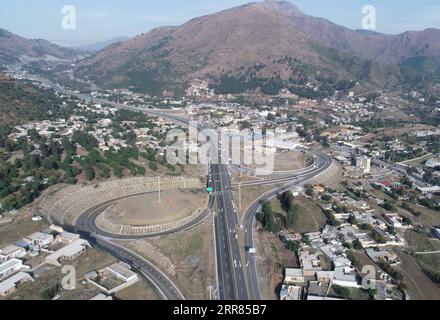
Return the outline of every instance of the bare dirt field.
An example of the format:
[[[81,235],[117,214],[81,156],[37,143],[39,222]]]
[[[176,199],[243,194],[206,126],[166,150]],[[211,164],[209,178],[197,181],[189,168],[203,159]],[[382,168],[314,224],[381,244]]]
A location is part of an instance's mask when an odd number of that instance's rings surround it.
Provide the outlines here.
[[[27,236],[32,233],[43,230],[45,228],[49,226],[43,221],[37,222],[31,220],[31,217],[26,217],[20,216],[15,218],[13,222],[8,224],[2,225],[0,227],[0,246],[3,246],[14,243],[21,239],[23,237]]]
[[[274,164],[274,171],[282,171],[297,170],[305,167],[307,164],[304,154],[300,152],[296,151],[290,151],[286,152],[279,152],[275,153]],[[258,168],[262,169],[265,166],[256,165],[258,164],[248,165],[249,168],[254,169]]]
[[[276,235],[261,230],[256,232],[258,238],[257,249],[258,254],[256,258],[261,294],[263,299],[272,300],[277,299],[278,289],[279,284],[283,281],[283,269],[286,267],[292,268],[299,267],[299,264],[296,258],[295,253],[285,248],[282,243]]]
[[[160,193],[160,203],[159,200],[159,192],[151,193],[144,195],[129,198],[116,203],[106,211],[107,217],[111,220],[118,223],[128,225],[149,225],[162,224],[186,217],[192,214],[197,210],[206,206],[206,193],[200,190],[172,190],[170,191],[164,191]]]
[[[215,286],[216,282],[215,262],[212,232],[212,220],[210,219],[198,226],[186,231],[171,235],[162,236],[147,240],[153,245],[159,249],[161,253],[168,257],[176,267],[176,281],[179,287],[183,292],[187,299],[209,299],[210,295],[209,286]]]
[[[415,258],[409,255],[403,253],[398,255],[402,262],[399,268],[403,273],[410,297],[413,300],[437,300],[440,295],[440,286],[432,282],[421,269]]]
[[[298,216],[294,227],[292,232],[301,233],[305,233],[318,231],[326,224],[327,218],[319,207],[310,200],[305,197],[300,197],[296,198],[295,202],[300,207]],[[280,202],[278,198],[274,198],[272,202],[272,206],[274,211],[285,215],[285,211],[281,207]]]
[[[138,282],[131,286],[120,291],[115,294],[116,298],[123,300],[159,300],[160,298],[153,285],[147,282],[142,278]]]
[[[253,186],[251,187],[242,187],[240,191],[237,187],[233,189],[234,197],[238,205],[239,216],[242,217],[249,205],[256,199],[264,193],[272,189],[276,186]]]

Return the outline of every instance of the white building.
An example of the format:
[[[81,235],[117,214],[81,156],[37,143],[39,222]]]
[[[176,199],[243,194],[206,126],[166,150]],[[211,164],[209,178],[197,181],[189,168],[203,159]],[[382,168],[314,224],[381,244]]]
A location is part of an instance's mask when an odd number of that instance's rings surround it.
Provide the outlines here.
[[[79,239],[81,239],[80,238],[79,234],[72,233],[66,232],[61,232],[56,238],[56,242],[60,242],[62,243],[69,244]]]
[[[435,232],[436,237],[440,239],[440,229],[435,229],[434,234]]]
[[[56,225],[51,225],[49,228],[54,231],[58,233],[63,233],[64,231],[63,227]]]
[[[57,266],[61,266],[61,261],[69,261],[73,260],[85,252],[90,245],[88,241],[82,239],[78,239],[46,257],[46,262],[53,265]]]
[[[50,244],[54,239],[53,235],[45,233],[40,232],[36,232],[28,236],[23,239],[24,241],[29,243],[40,248],[42,248]]]
[[[291,286],[285,285],[283,283],[280,293],[280,300],[301,300],[302,296],[302,287],[295,286]]]
[[[118,278],[126,282],[137,281],[138,279],[138,275],[130,269],[128,265],[122,262],[120,262],[112,265],[106,268],[109,272],[113,274]]]
[[[440,167],[440,161],[437,159],[431,159],[427,161],[426,160],[425,166],[431,168],[435,168]]]
[[[0,294],[1,296],[5,296],[15,291],[18,285],[26,281],[34,281],[34,279],[27,273],[23,272],[19,272],[13,276],[1,282],[0,283]]]
[[[304,283],[304,279],[303,270],[301,269],[289,268],[285,268],[285,276],[284,280],[285,284],[302,284]]]
[[[111,300],[109,301],[113,300],[112,296],[101,293],[99,293],[99,294],[91,298],[90,300],[99,300],[104,301]]]
[[[0,280],[2,280],[21,270],[23,266],[22,261],[17,259],[12,259],[0,265]]]
[[[15,245],[9,245],[0,249],[0,263],[3,263],[9,260],[16,258],[21,258],[25,256],[27,251],[23,248],[19,247]]]
[[[371,159],[366,156],[356,157],[356,168],[360,169],[364,174],[370,173],[371,169]]]
[[[352,268],[346,267],[338,267],[340,268],[335,268],[334,273],[334,275],[333,284],[338,285],[343,287],[358,288],[362,287],[358,284],[356,274]]]

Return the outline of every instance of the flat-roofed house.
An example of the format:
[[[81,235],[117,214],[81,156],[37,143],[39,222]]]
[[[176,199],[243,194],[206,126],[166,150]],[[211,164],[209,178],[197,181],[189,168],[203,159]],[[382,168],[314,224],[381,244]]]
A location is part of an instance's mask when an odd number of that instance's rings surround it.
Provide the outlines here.
[[[12,259],[2,264],[0,264],[0,280],[2,280],[21,270],[23,268],[23,264],[21,260],[16,259]]]
[[[34,280],[28,273],[22,272],[20,272],[1,282],[0,283],[0,294],[1,296],[5,296],[9,294],[14,292],[19,284],[20,284],[27,281],[34,281]]]
[[[329,283],[333,280],[334,276],[334,271],[317,271],[316,274],[316,280],[320,283]]]
[[[26,242],[31,243],[31,245],[38,246],[36,247],[42,248],[50,244],[54,239],[53,235],[45,233],[40,232],[36,232],[28,236],[23,239]]]
[[[25,256],[27,251],[23,248],[15,245],[9,245],[0,249],[0,263],[3,263],[9,260],[16,258],[21,258]]]
[[[290,268],[285,268],[285,274],[284,283],[289,285],[292,284],[304,284],[304,277],[302,269]]]
[[[301,300],[302,296],[303,289],[302,287],[294,286],[287,285],[283,284],[280,293],[280,300]]]
[[[352,268],[344,267],[338,267],[340,268],[335,268],[334,273],[334,275],[333,284],[338,285],[344,287],[356,288],[360,288],[361,287],[358,283],[357,278],[357,276],[355,272]]]
[[[107,270],[113,274],[120,279],[126,282],[137,281],[138,279],[138,275],[130,269],[128,265],[123,262],[119,262],[107,267]]]
[[[56,237],[56,241],[59,242],[67,244],[69,244],[79,239],[81,239],[80,238],[79,234],[72,233],[66,232],[62,232]]]

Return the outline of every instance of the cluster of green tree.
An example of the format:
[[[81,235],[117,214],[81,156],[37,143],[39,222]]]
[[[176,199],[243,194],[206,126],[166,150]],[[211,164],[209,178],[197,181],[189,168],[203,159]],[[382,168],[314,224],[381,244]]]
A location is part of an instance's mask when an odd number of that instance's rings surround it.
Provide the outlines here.
[[[217,94],[237,94],[242,93],[248,91],[259,89],[265,94],[270,95],[274,95],[278,94],[280,90],[284,88],[286,84],[279,76],[275,76],[269,79],[259,78],[252,74],[247,76],[245,75],[239,76],[238,78],[232,75],[224,74],[210,87],[214,89]]]
[[[336,227],[340,225],[339,221],[337,220],[333,214],[333,211],[331,210],[323,210],[324,213],[326,217],[327,221],[327,222],[330,226],[334,226]]]
[[[301,247],[301,245],[300,241],[286,241],[285,244],[284,244],[287,249],[292,251],[293,252],[298,252]]]
[[[395,205],[390,202],[389,201],[385,199],[385,200],[380,206],[384,208],[385,210],[390,211],[396,211],[396,209]]]
[[[425,198],[423,199],[419,199],[419,203],[424,206],[428,208],[433,210],[440,211],[440,207],[433,199],[429,199]]]
[[[287,191],[283,193],[282,193],[280,197],[279,198],[282,208],[287,212],[285,225],[287,229],[290,229],[294,227],[299,213],[299,206],[295,201],[294,197],[291,191]]]
[[[273,233],[277,233],[281,231],[283,229],[283,225],[278,216],[274,213],[270,202],[265,202],[262,207],[262,211],[261,212],[257,214],[257,218],[259,222],[260,221],[262,225],[265,230]]]
[[[426,147],[427,151],[432,152],[430,153],[436,154],[440,153],[440,141],[438,138],[438,136],[428,136],[426,140]],[[440,124],[440,122],[439,120],[437,125]]]
[[[397,281],[401,281],[403,280],[403,276],[401,272],[394,268],[388,263],[384,261],[379,261],[378,264],[381,269],[382,269]]]
[[[416,217],[421,215],[421,212],[417,210],[412,207],[406,202],[402,202],[401,207],[406,210],[408,211],[415,216],[416,216]]]
[[[68,104],[61,107],[61,101],[52,91],[39,88],[26,81],[16,80],[12,79],[0,74],[0,148],[6,147],[8,143],[8,137],[14,125],[21,124],[29,121],[61,118],[65,119],[73,113],[73,104]]]
[[[23,152],[23,157],[18,158],[13,162],[8,161],[7,157],[3,155],[0,158],[0,202],[4,210],[17,209],[30,203],[37,198],[44,189],[51,185],[62,182],[72,184],[76,183],[77,176],[83,172],[86,179],[93,180],[98,177],[102,179],[110,178],[112,173],[117,177],[122,178],[126,168],[132,176],[145,175],[146,169],[130,160],[137,160],[141,156],[149,160],[149,167],[153,170],[158,170],[157,153],[152,149],[148,149],[140,154],[136,146],[115,150],[111,149],[102,154],[96,149],[98,141],[91,135],[82,131],[75,131],[70,139],[64,136],[59,143],[40,136],[36,130],[29,130],[28,137],[33,141],[29,144],[25,138],[21,139],[16,143],[9,142],[8,152],[19,151]],[[82,157],[76,155],[76,142],[88,149],[88,154]],[[168,165],[162,158],[160,162],[172,172],[176,172],[176,167]],[[136,138],[133,133],[127,132],[127,140],[133,142]]]
[[[327,84],[320,84],[317,88],[317,89],[306,86],[298,85],[294,85],[289,87],[289,91],[293,94],[295,94],[300,97],[315,100],[321,100],[328,97],[333,95],[335,91],[334,88]]]
[[[124,109],[120,109],[115,113],[114,120],[114,121],[119,122],[127,121],[136,122],[136,124],[143,128],[151,128],[155,127],[151,120],[145,113]]]
[[[118,82],[117,87],[131,87],[134,92],[146,93],[155,96],[162,96],[164,90],[172,85],[174,92],[176,96],[183,94],[182,85],[178,80],[178,77],[175,69],[171,63],[162,57],[168,53],[165,51],[163,52],[158,52],[158,55],[151,61],[155,63],[146,69],[145,64],[139,57],[133,56],[131,58],[127,63],[121,65],[115,69],[108,75],[108,79],[118,76],[122,80]],[[94,82],[101,83],[103,79],[96,78]]]
[[[348,288],[336,285],[333,285],[332,288],[334,292],[345,299],[350,299],[351,295],[351,290]]]
[[[51,300],[57,296],[58,294],[62,289],[62,288],[61,284],[57,282],[56,284],[44,290],[41,295],[44,300]]]
[[[22,139],[15,144],[11,144],[12,151],[22,150],[23,155],[12,162],[8,161],[5,156],[0,159],[0,200],[3,210],[7,210],[16,209],[28,204],[38,197],[45,188],[60,181],[60,176],[55,172],[64,165],[61,161],[62,149],[60,145],[52,140],[41,137],[33,130],[28,133],[34,137],[34,144],[28,144],[26,140]]]
[[[51,117],[49,113],[50,112],[60,105],[60,100],[52,91],[39,88],[33,85],[29,82],[11,79],[0,74],[0,124],[16,124],[34,120],[45,120]]]
[[[335,202],[333,202],[333,210],[337,213],[348,213],[349,211],[349,209],[344,205],[341,206],[339,205]]]
[[[434,283],[439,284],[440,284],[440,272],[436,271],[434,271],[423,269],[423,270]]]
[[[425,154],[424,150],[420,148],[414,149],[412,147],[408,147],[405,151],[401,151],[401,152],[394,150],[390,150],[386,151],[385,156],[385,158],[389,161],[395,162],[399,162],[419,157],[424,155]]]
[[[83,131],[75,130],[72,135],[71,139],[73,143],[76,143],[80,145],[89,151],[92,150],[98,146],[98,142],[94,136],[88,133]]]
[[[344,243],[344,247],[345,245],[349,250],[347,252],[347,257],[352,263],[355,267],[360,269],[361,265],[359,261],[355,256],[354,251],[350,250],[353,248],[353,245],[349,243]]]
[[[364,199],[368,197],[368,196],[364,191],[356,189],[352,187],[347,187],[347,190],[357,199],[355,200]]]
[[[386,240],[383,235],[379,233],[369,224],[361,224],[357,226],[362,230],[368,233],[368,234],[372,239],[381,244],[386,243]]]
[[[434,101],[428,109],[427,107],[414,110],[414,108],[413,108],[408,111],[415,115],[419,118],[418,122],[422,124],[433,126],[439,126],[440,124],[440,113],[436,109],[432,109],[432,106],[437,105]]]
[[[360,127],[364,130],[363,131],[367,133],[372,132],[377,129],[386,128],[396,128],[404,126],[404,122],[397,122],[392,120],[386,119],[377,118],[373,118],[373,119],[366,120],[354,123],[352,124]]]
[[[440,82],[440,58],[436,57],[418,56],[416,57],[412,57],[405,60],[400,64],[401,72],[407,77],[406,81],[407,85],[424,83],[429,82]]]

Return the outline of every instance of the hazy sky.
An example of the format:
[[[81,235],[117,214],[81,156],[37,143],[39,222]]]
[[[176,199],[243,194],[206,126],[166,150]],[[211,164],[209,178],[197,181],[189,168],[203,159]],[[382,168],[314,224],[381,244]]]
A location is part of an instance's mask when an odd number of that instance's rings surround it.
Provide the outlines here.
[[[250,2],[249,0],[68,0],[0,0],[0,27],[28,38],[42,38],[65,45],[77,45],[95,42],[121,36],[133,36],[161,25],[177,25],[195,17]],[[311,15],[325,18],[342,25],[355,29],[361,28],[362,10],[363,5],[375,5],[377,13],[377,31],[385,33],[398,33],[410,30],[420,30],[430,27],[440,28],[440,0],[290,0],[304,12]],[[63,30],[61,26],[62,14],[62,8],[66,5],[73,5],[77,13],[77,25],[75,30]]]

